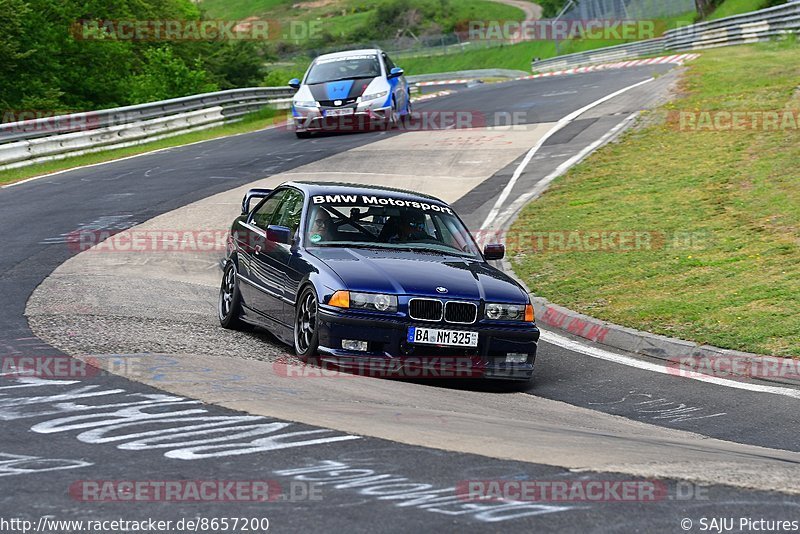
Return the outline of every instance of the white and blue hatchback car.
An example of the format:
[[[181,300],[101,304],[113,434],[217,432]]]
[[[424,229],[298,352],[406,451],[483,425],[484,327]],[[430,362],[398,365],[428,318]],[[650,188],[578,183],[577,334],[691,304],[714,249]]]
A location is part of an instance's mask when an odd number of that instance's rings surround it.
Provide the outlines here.
[[[411,113],[410,92],[402,70],[395,65],[386,53],[379,49],[362,49],[328,54],[317,57],[309,67],[302,81],[294,79],[289,82],[290,86],[298,89],[292,100],[292,124],[298,137],[307,137],[316,131],[354,131],[372,128],[376,126],[387,128],[395,127],[401,118]]]

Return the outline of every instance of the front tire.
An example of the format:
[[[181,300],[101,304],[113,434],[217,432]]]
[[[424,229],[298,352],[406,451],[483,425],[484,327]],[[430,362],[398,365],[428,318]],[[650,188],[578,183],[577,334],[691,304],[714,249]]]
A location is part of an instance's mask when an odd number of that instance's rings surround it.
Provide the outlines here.
[[[386,122],[385,129],[388,131],[397,128],[399,125],[400,118],[399,117],[399,113],[397,109],[397,102],[393,97],[392,104],[390,115]]]
[[[311,137],[311,133],[307,131],[297,131],[299,132],[295,132],[298,139],[306,139]]]
[[[303,361],[307,361],[315,356],[319,345],[319,310],[318,301],[316,293],[312,287],[307,287],[302,292],[300,297],[297,302],[294,327],[294,338],[295,352]]]
[[[241,296],[239,289],[237,275],[237,271],[234,263],[229,263],[224,272],[220,289],[218,304],[218,315],[220,323],[223,328],[237,330],[243,330],[248,327],[240,318],[242,311]]]

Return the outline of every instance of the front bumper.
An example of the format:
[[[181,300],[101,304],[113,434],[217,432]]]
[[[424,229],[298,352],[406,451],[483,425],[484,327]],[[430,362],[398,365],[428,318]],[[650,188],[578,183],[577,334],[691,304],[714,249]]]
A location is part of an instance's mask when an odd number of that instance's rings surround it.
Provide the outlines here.
[[[483,320],[471,325],[419,322],[401,316],[383,317],[373,313],[360,313],[324,307],[320,311],[319,337],[321,360],[346,370],[365,375],[413,378],[484,378],[525,381],[532,379],[540,331],[535,324],[487,324]],[[416,345],[407,341],[408,330],[410,326],[478,332],[478,348],[467,348],[426,345]],[[368,348],[367,352],[346,350],[341,347],[344,339],[366,341]],[[507,353],[528,355],[525,363],[506,363]]]
[[[392,107],[378,107],[368,103],[362,103],[357,105],[345,106],[341,108],[327,108],[323,107],[305,108],[294,107],[292,111],[292,125],[294,130],[298,132],[341,132],[369,130],[378,127],[384,127],[390,123],[392,114]],[[353,114],[332,117],[325,115],[329,110],[353,109]]]

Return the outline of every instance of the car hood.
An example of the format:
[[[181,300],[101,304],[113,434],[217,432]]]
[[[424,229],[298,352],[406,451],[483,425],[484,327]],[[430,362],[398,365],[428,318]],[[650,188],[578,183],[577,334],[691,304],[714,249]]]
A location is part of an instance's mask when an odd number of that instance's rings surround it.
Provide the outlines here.
[[[340,100],[344,101],[362,96],[376,78],[370,77],[321,83],[307,86],[314,100],[319,101],[329,101]]]
[[[527,303],[529,298],[513,279],[484,262],[456,256],[444,256],[440,254],[415,252],[340,248],[322,248],[313,250],[313,254],[334,271],[350,291],[372,292],[470,300],[484,300],[490,302]],[[441,287],[446,288],[447,293],[441,293],[436,290]]]

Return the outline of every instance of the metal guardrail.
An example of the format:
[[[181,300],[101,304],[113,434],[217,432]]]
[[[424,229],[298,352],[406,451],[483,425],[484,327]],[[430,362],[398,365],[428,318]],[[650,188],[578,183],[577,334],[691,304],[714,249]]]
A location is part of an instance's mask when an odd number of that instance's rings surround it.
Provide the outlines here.
[[[676,52],[765,41],[781,36],[800,32],[800,0],[793,0],[788,3],[757,11],[687,26],[669,31],[661,38],[641,41],[556,57],[532,63],[532,72],[545,72],[606,62],[638,58],[672,51]]]
[[[0,169],[14,168],[41,162],[108,149],[125,147],[192,131],[213,127],[292,96],[295,90],[287,87],[258,87],[215,92],[131,106],[0,124]]]
[[[532,63],[532,72],[546,72],[601,63],[620,61],[658,54],[665,52],[665,42],[663,38],[649,40],[603,48],[579,53],[565,55]]]
[[[507,69],[479,69],[477,70],[472,70],[456,71],[441,73],[415,75],[411,76],[406,76],[406,80],[411,84],[422,82],[451,80],[452,79],[466,79],[489,78],[504,78],[515,79],[529,74],[523,71]]]
[[[263,106],[276,99],[291,97],[294,93],[294,89],[279,87],[272,88],[266,87],[228,90],[111,109],[70,114],[24,121],[0,124],[0,145],[24,139],[30,139],[118,125],[218,106],[223,107],[223,114],[228,118],[234,118],[247,112],[241,110],[250,106]]]
[[[269,105],[282,105],[292,96],[296,90],[286,87],[257,87],[202,94],[131,106],[0,124],[0,169],[14,168],[71,156],[133,145],[187,132],[213,127]],[[515,78],[526,73],[502,69],[486,69],[482,70],[414,76],[409,76],[409,82],[450,79],[454,77],[506,77]]]

